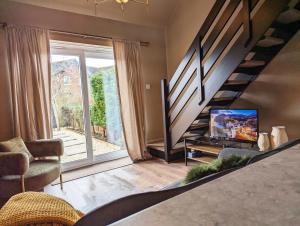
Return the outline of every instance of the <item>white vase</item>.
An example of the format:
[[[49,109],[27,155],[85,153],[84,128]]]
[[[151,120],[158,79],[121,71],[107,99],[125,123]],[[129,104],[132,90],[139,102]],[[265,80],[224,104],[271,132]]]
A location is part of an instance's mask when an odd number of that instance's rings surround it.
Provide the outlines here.
[[[276,148],[281,145],[287,142],[288,142],[288,138],[285,126],[274,126],[276,127],[272,127],[271,138],[272,149]]]
[[[268,133],[259,133],[258,144],[259,149],[260,147],[260,151],[268,151],[270,146],[270,143]]]

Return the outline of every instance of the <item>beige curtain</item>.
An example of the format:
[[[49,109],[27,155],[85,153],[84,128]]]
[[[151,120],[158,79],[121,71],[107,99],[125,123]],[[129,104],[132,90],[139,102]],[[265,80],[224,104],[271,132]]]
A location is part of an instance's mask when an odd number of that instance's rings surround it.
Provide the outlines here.
[[[145,150],[145,133],[144,98],[143,81],[141,73],[140,44],[139,42],[134,42],[119,40],[114,40],[113,42],[116,64],[117,76],[119,91],[121,110],[122,119],[124,131],[124,135],[129,155],[133,161],[143,160],[147,158]]]
[[[51,123],[50,122],[51,118],[50,114],[51,106],[50,96],[51,84],[49,46],[49,35],[47,30],[20,26],[9,26],[5,28],[9,72],[11,87],[11,93],[13,118],[14,136],[19,136],[26,140],[44,139],[52,137]]]

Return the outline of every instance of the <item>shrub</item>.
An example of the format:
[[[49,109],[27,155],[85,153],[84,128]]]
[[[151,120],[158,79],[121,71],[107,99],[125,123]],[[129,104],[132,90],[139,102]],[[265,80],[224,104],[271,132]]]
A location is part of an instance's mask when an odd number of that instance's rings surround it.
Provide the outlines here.
[[[91,78],[91,89],[94,102],[92,105],[91,110],[91,119],[92,123],[98,126],[105,127],[106,127],[106,123],[105,104],[104,90],[103,83],[103,74],[100,72],[95,73]]]
[[[214,167],[214,165],[208,164],[201,164],[192,168],[188,173],[184,181],[184,184],[187,184],[192,182],[209,175],[214,173],[218,172],[217,168]]]
[[[210,164],[200,164],[192,168],[188,173],[184,180],[183,184],[187,184],[200,179],[206,176],[232,168],[244,166],[246,165],[250,158],[251,157],[242,157],[234,155],[230,157],[225,159],[218,159],[214,161]]]

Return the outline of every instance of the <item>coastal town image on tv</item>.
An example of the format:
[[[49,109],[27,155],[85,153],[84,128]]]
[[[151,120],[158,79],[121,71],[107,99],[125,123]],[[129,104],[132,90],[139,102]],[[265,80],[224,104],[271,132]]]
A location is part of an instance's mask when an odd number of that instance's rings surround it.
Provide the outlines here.
[[[257,141],[258,126],[257,117],[257,110],[252,110],[232,109],[228,110],[220,109],[212,109],[210,112],[211,117],[210,124],[210,129],[211,137],[217,138],[230,139],[249,141]]]

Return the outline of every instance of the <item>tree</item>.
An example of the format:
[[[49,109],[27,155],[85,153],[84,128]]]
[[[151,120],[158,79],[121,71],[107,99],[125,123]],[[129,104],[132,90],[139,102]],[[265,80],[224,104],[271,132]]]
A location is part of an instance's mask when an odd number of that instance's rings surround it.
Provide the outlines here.
[[[101,71],[99,71],[91,77],[91,89],[94,102],[93,103],[91,109],[91,120],[94,125],[100,126],[102,127],[106,127],[106,122],[105,105],[105,101],[103,83],[103,75]]]

